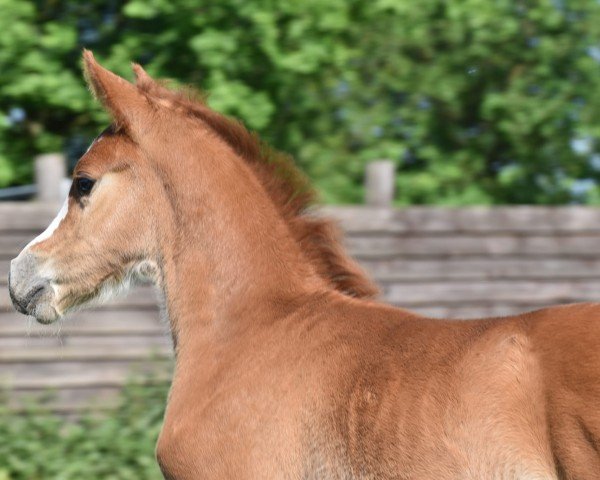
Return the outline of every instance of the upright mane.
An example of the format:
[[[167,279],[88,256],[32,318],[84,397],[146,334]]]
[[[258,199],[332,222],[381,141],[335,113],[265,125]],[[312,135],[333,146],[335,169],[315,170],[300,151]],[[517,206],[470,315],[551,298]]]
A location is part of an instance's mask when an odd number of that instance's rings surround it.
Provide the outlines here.
[[[274,149],[259,139],[257,135],[248,131],[240,121],[229,118],[210,109],[207,105],[204,97],[191,88],[171,89],[149,77],[140,66],[134,65],[138,88],[151,99],[159,100],[188,115],[200,120],[224,141],[250,166],[288,226],[291,233],[320,276],[328,281],[331,286],[347,295],[363,298],[372,297],[378,293],[378,289],[362,270],[345,252],[340,240],[341,236],[338,229],[331,221],[311,215],[308,210],[315,200],[316,195],[307,178],[295,165],[292,157]]]

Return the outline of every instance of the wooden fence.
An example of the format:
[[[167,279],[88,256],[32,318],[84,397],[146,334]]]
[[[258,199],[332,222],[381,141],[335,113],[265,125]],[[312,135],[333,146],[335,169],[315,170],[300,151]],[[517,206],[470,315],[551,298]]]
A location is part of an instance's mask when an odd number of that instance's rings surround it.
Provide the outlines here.
[[[385,300],[434,317],[468,318],[509,314],[553,304],[594,300],[600,298],[600,209],[578,207],[556,208],[411,208],[402,210],[366,207],[329,207],[322,212],[339,220],[346,234],[346,243],[350,251],[381,285]],[[22,408],[24,398],[37,395],[49,389],[56,391],[52,409],[61,412],[72,412],[84,407],[105,408],[112,404],[117,390],[135,373],[150,369],[167,379],[170,371],[170,340],[167,327],[161,323],[151,287],[142,288],[104,307],[78,313],[60,325],[40,326],[13,311],[6,286],[9,260],[34,236],[44,229],[54,215],[56,208],[32,203],[0,204],[0,384],[10,388],[10,401],[15,408]]]

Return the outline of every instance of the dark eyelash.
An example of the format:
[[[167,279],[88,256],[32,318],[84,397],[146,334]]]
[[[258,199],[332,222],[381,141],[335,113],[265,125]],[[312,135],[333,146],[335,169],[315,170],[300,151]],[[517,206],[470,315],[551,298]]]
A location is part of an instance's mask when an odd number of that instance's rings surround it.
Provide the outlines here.
[[[95,184],[95,180],[87,177],[79,177],[75,178],[73,183],[74,191],[77,197],[81,197],[86,196],[90,194]]]

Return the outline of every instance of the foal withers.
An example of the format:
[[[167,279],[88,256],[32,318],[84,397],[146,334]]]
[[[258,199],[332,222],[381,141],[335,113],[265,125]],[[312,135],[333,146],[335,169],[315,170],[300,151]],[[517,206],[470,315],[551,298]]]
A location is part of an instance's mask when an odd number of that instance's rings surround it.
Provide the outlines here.
[[[600,417],[598,413],[600,349],[599,308],[592,305],[553,308],[517,317],[466,322],[435,321],[370,300],[376,290],[338,245],[331,224],[305,214],[311,190],[286,157],[268,150],[239,124],[212,111],[203,103],[159,85],[135,65],[136,86],[100,67],[88,52],[84,56],[89,85],[114,118],[114,124],[91,147],[76,167],[71,193],[61,215],[45,233],[29,245],[11,265],[11,294],[17,309],[51,323],[71,309],[110,293],[144,274],[152,278],[163,292],[177,352],[175,374],[156,455],[167,479],[229,478],[506,479],[600,478]]]

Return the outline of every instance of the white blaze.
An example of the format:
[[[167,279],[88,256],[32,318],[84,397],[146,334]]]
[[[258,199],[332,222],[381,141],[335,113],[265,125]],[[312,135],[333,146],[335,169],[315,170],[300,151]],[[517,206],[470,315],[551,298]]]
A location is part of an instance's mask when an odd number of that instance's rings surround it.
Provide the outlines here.
[[[57,215],[45,231],[35,238],[25,247],[23,251],[27,250],[33,246],[44,241],[52,236],[55,231],[59,226],[68,213],[68,205],[69,199],[67,198],[64,203]]]
[[[93,146],[103,140],[103,137],[101,133],[97,138],[94,139],[87,149],[84,155],[88,153]]]

